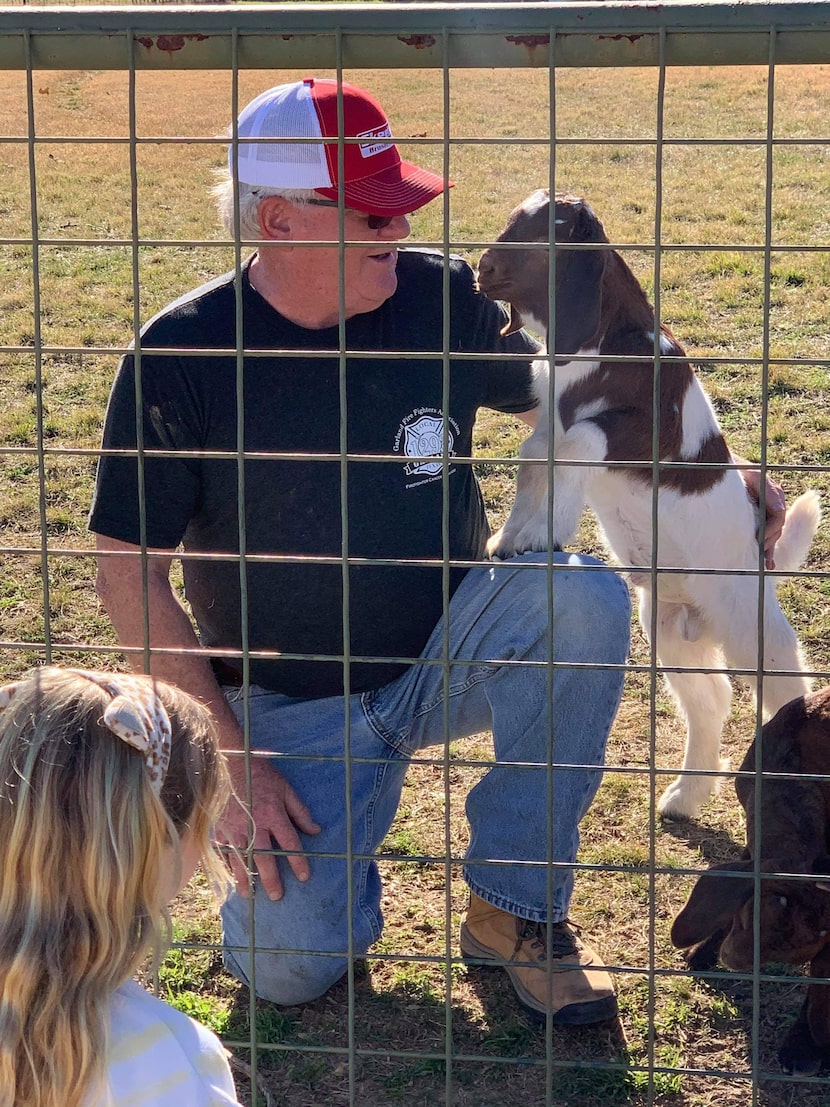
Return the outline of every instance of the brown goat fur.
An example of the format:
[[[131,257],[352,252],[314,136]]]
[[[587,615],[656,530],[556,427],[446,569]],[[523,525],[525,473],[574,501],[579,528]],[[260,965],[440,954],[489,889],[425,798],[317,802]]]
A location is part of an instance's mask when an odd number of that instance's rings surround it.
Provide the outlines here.
[[[740,774],[752,774],[761,767],[760,794],[756,803],[757,776],[739,775],[735,783],[737,795],[746,813],[747,846],[741,861],[718,865],[701,875],[671,929],[672,943],[685,950],[689,966],[698,970],[712,968],[719,957],[726,968],[751,973],[755,955],[754,916],[755,858],[759,859],[760,930],[758,939],[760,963],[808,964],[813,978],[830,978],[830,769],[830,686],[786,704],[762,729],[760,741],[753,742],[740,768]],[[802,1010],[778,1053],[784,1069],[803,1075],[815,1074],[822,1065],[830,1065],[830,983],[809,983]],[[802,776],[822,776],[826,779],[798,779]]]

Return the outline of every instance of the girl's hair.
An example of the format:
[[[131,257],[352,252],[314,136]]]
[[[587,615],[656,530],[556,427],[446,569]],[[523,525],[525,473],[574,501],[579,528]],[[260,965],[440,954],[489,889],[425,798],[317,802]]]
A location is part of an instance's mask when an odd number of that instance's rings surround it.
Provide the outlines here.
[[[308,188],[275,188],[263,186],[253,186],[241,181],[238,185],[239,199],[239,237],[243,239],[258,239],[262,237],[257,214],[260,203],[268,196],[282,196],[294,203],[301,204],[320,195],[315,190]],[[217,183],[212,190],[221,222],[230,237],[234,237],[234,193],[233,180],[224,168],[217,173]]]
[[[81,1107],[104,1073],[109,1004],[116,989],[134,973],[150,949],[159,957],[170,926],[165,901],[179,886],[171,876],[181,876],[179,838],[190,834],[200,848],[203,866],[219,886],[228,882],[209,837],[229,794],[227,770],[208,711],[191,697],[167,684],[145,678],[169,715],[172,733],[170,763],[159,794],[154,791],[143,755],[115,736],[101,719],[112,698],[104,688],[76,672],[46,666],[29,673],[0,717],[0,1103],[8,1107]]]

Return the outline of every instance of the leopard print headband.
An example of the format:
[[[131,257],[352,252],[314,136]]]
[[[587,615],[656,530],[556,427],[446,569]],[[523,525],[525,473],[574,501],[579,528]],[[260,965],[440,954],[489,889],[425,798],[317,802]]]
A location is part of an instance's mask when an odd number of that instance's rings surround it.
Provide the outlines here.
[[[156,795],[160,794],[169,763],[171,744],[171,727],[169,718],[163,704],[150,683],[129,674],[96,672],[78,669],[68,669],[64,672],[83,677],[107,692],[112,699],[104,711],[102,722],[115,736],[145,755],[145,762],[152,789]],[[0,711],[9,706],[18,690],[29,681],[18,681],[0,688]]]

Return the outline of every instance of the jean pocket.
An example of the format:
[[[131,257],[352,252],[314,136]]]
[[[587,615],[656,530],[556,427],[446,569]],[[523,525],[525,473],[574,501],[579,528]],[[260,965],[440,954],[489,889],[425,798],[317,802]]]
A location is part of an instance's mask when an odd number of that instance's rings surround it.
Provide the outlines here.
[[[411,719],[409,713],[402,714],[400,710],[400,699],[395,693],[395,686],[399,681],[395,681],[391,684],[378,689],[362,693],[360,698],[362,710],[367,723],[396,756],[408,758],[416,751],[409,740],[411,732]]]

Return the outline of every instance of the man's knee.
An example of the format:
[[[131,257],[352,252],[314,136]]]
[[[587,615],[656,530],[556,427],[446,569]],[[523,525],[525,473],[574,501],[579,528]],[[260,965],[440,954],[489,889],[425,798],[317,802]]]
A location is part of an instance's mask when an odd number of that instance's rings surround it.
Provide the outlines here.
[[[254,991],[259,998],[281,1006],[296,1006],[318,999],[343,977],[348,967],[348,958],[335,955],[277,952],[256,954],[252,970],[250,954],[226,949],[224,953],[225,968],[234,976]]]
[[[565,574],[568,584],[562,590],[560,611],[555,605],[555,614],[595,638],[606,642],[610,646],[620,644],[627,650],[630,631],[631,607],[627,585],[617,572],[592,558],[571,555],[572,564],[586,566],[590,568],[576,568]],[[598,637],[596,631],[605,631]]]
[[[382,916],[378,909],[356,909],[350,926],[344,900],[333,893],[322,899],[303,894],[313,892],[319,881],[310,881],[307,885],[289,884],[283,901],[274,903],[257,887],[252,931],[249,901],[233,894],[222,907],[224,961],[227,969],[261,998],[282,1006],[292,1006],[318,999],[347,972],[349,953],[361,958],[379,937],[382,927]],[[369,879],[373,894],[379,900],[381,888]]]
[[[517,574],[522,594],[522,607],[529,617],[533,611],[546,632],[552,604],[554,641],[567,646],[566,652],[581,655],[587,651],[597,663],[620,660],[628,654],[631,610],[628,588],[617,572],[596,559],[585,555],[557,554],[551,576],[541,568],[529,568]],[[546,554],[524,555],[524,559],[538,565],[548,559]]]

